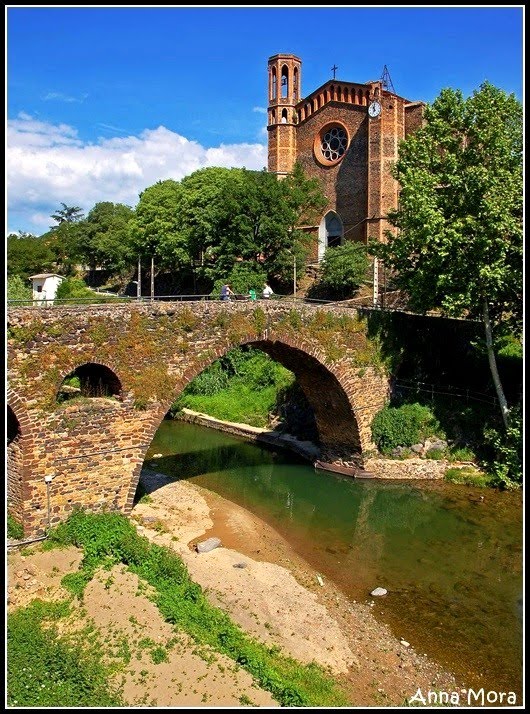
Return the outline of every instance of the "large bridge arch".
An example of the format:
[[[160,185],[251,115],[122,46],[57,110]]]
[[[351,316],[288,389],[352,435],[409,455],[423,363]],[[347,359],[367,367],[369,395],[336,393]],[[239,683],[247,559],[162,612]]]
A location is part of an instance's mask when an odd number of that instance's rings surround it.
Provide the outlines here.
[[[272,358],[294,373],[314,413],[321,447],[337,451],[362,452],[363,446],[368,447],[369,443],[361,437],[356,413],[355,394],[339,369],[336,372],[333,365],[326,365],[321,352],[300,340],[283,336],[277,339],[272,333],[267,340],[253,341],[251,345],[265,352]]]
[[[343,366],[327,365],[322,350],[317,346],[294,336],[279,335],[270,330],[258,340],[255,335],[245,335],[236,343],[227,344],[225,340],[215,348],[210,348],[207,356],[188,366],[176,383],[172,392],[151,415],[151,422],[146,434],[146,441],[141,461],[132,475],[127,501],[127,509],[132,509],[145,455],[157,431],[171,406],[189,383],[216,360],[222,357],[231,349],[245,345],[259,349],[293,372],[314,412],[319,438],[318,445],[323,453],[351,458],[353,454],[360,458],[364,452],[374,448],[366,429],[361,430],[360,425],[366,422],[366,405],[359,405],[359,395],[364,393],[366,385],[364,376],[354,375]]]
[[[22,411],[12,406],[30,448],[22,451],[22,494],[25,534],[40,535],[75,508],[130,512],[146,451],[171,404],[190,381],[229,349],[245,344],[255,346],[294,372],[315,414],[321,448],[329,453],[362,455],[372,448],[370,426],[373,415],[385,404],[388,394],[388,377],[355,355],[368,353],[366,330],[353,311],[277,302],[229,304],[202,301],[194,303],[156,303],[38,308],[18,308],[8,311],[8,378]],[[121,386],[121,399],[73,399],[57,404],[57,392],[64,377],[84,364],[104,366],[112,371]],[[51,506],[47,508],[47,487],[51,481]]]

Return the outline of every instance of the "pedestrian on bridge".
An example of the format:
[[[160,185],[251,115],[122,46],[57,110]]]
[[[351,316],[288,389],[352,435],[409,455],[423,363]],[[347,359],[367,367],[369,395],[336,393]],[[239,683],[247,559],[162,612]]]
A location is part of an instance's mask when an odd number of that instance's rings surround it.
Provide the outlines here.
[[[221,290],[220,299],[223,301],[229,301],[231,300],[231,296],[234,296],[234,294],[229,283],[227,283],[222,286]]]
[[[270,299],[270,297],[273,293],[273,291],[271,287],[266,283],[265,283],[263,288],[262,295],[263,299]]]

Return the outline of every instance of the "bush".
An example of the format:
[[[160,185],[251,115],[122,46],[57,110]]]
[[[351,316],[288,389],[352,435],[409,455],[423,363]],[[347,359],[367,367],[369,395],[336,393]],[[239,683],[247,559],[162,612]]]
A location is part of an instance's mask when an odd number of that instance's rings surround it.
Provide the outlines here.
[[[358,243],[348,242],[341,246],[326,249],[322,263],[321,284],[329,289],[339,297],[343,298],[353,294],[358,289],[365,279],[369,264],[365,247]]]
[[[430,409],[426,406],[416,403],[412,403],[396,407],[386,406],[376,414],[372,422],[372,439],[382,453],[388,453],[398,446],[409,447],[414,444],[422,442],[429,436],[440,435],[440,425]]]
[[[508,488],[522,484],[523,478],[523,422],[521,404],[511,409],[509,417],[509,425],[507,430],[502,426],[497,427],[493,426],[486,427],[484,431],[484,440],[490,452],[488,468],[494,477],[497,485]]]
[[[32,301],[33,292],[31,286],[25,283],[19,275],[15,275],[11,276],[8,276],[7,283],[7,301]]]
[[[7,515],[7,535],[9,539],[18,540],[22,540],[24,536],[23,526],[8,512]]]
[[[225,280],[215,280],[211,295],[219,298],[222,285],[227,282],[231,284],[233,292],[237,294],[248,295],[250,289],[256,290],[257,295],[261,295],[263,285],[267,280],[267,275],[258,263],[246,261],[242,261],[235,264],[232,270]]]
[[[492,486],[492,477],[478,471],[470,467],[456,468],[448,468],[444,475],[444,480],[457,484],[469,485],[483,487]]]
[[[78,278],[66,278],[61,282],[57,289],[56,300],[68,300],[70,304],[75,304],[77,300],[81,304],[85,304],[89,302],[96,303],[116,302],[118,298],[111,296],[107,296],[103,293],[98,293],[88,287],[84,281]]]
[[[80,279],[76,278],[68,278],[61,282],[57,289],[56,296],[56,300],[63,300],[76,298],[81,299],[93,298],[95,296],[93,291]]]
[[[227,387],[229,381],[227,373],[223,370],[219,362],[217,361],[201,373],[187,385],[185,392],[192,395],[212,396],[218,393]]]

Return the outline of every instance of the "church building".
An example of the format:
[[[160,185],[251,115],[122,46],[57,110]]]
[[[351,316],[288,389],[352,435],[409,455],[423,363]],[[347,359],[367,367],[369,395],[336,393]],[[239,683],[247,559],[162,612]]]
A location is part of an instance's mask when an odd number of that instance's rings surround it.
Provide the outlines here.
[[[326,247],[339,245],[350,240],[366,243],[369,239],[384,240],[384,231],[390,227],[386,218],[388,211],[398,206],[398,184],[391,176],[391,166],[396,161],[399,141],[422,125],[424,102],[409,100],[395,94],[391,81],[385,81],[385,74],[380,80],[361,83],[330,80],[306,96],[302,96],[301,59],[292,54],[276,54],[268,59],[268,171],[283,177],[291,172],[295,163],[299,162],[308,178],[318,178],[328,201],[319,224],[302,227],[316,237],[312,261],[321,261]]]

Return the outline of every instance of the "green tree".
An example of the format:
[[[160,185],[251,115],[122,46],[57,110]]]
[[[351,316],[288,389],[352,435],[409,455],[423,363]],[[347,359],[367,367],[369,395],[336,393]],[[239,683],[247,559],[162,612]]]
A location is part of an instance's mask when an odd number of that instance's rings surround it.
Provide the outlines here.
[[[498,373],[494,348],[495,338],[509,331],[520,333],[522,328],[522,216],[523,212],[522,107],[517,99],[488,83],[484,84],[466,100],[459,91],[445,88],[431,106],[426,107],[424,126],[401,143],[394,174],[401,188],[399,208],[389,214],[389,221],[398,232],[387,231],[388,244],[372,246],[374,254],[380,256],[396,273],[396,284],[408,293],[411,307],[421,313],[434,308],[447,316],[477,318],[483,321],[490,369],[501,409],[504,426],[508,427],[509,409]]]
[[[281,275],[283,284],[290,279],[293,262],[293,256],[296,262],[297,274],[301,275],[305,267],[307,257],[310,252],[313,240],[309,233],[299,227],[305,225],[314,225],[319,222],[323,211],[328,203],[318,179],[307,179],[300,163],[295,163],[292,171],[284,180],[279,182],[282,191],[281,204],[287,207],[288,212],[289,227],[283,249],[272,251],[276,272]]]
[[[50,227],[49,231],[41,237],[53,254],[57,270],[66,275],[74,275],[76,268],[76,261],[81,259],[80,246],[82,230],[79,225],[84,217],[82,209],[77,206],[69,206],[61,201],[62,208],[50,216],[58,223]]]
[[[320,282],[340,298],[344,298],[350,296],[358,289],[365,279],[369,264],[366,249],[363,244],[348,242],[341,246],[327,248],[322,261]]]
[[[32,301],[32,289],[30,285],[23,280],[21,276],[17,275],[8,276],[7,283],[7,297],[8,301]]]
[[[129,224],[131,247],[135,256],[140,257],[143,263],[149,264],[153,257],[157,267],[169,267],[175,270],[190,269],[191,258],[185,233],[182,229],[179,210],[181,187],[178,182],[169,179],[164,181],[160,181],[142,192],[133,217]]]
[[[241,180],[240,170],[217,167],[208,167],[194,172],[182,180],[179,208],[180,227],[189,251],[194,278],[204,278],[210,282],[217,280],[226,280],[237,256],[230,248],[230,241],[226,240],[231,234],[231,213],[223,197],[225,193],[232,193],[231,189],[226,187]]]
[[[7,238],[7,272],[9,276],[19,275],[24,280],[32,275],[45,272],[50,272],[54,269],[55,255],[45,239],[26,233],[21,234],[9,234]]]
[[[310,211],[321,210],[326,201],[317,182],[306,179],[300,167],[296,165],[292,175],[281,181],[266,171],[251,171],[242,169],[205,168],[183,179],[179,207],[180,225],[192,256],[202,275],[213,281],[226,279],[238,260],[257,263],[267,275],[277,281],[287,283],[292,275],[293,249],[299,260],[299,269],[303,269],[303,261],[307,252],[309,238],[306,233],[295,228]]]
[[[56,271],[65,276],[70,276],[75,274],[78,263],[82,261],[82,257],[81,244],[85,229],[84,221],[76,222],[67,221],[65,220],[49,231],[41,237],[45,244],[53,255]]]
[[[84,216],[82,208],[75,206],[69,206],[65,203],[61,202],[62,209],[57,210],[51,217],[56,221],[58,225],[62,224],[63,222],[70,223],[77,222],[83,219]],[[55,228],[56,226],[52,227]]]
[[[80,229],[78,251],[84,261],[94,269],[100,267],[117,273],[121,273],[134,264],[137,258],[132,246],[129,224],[135,214],[132,208],[123,204],[108,202],[99,202],[89,212],[87,218],[79,224]]]

